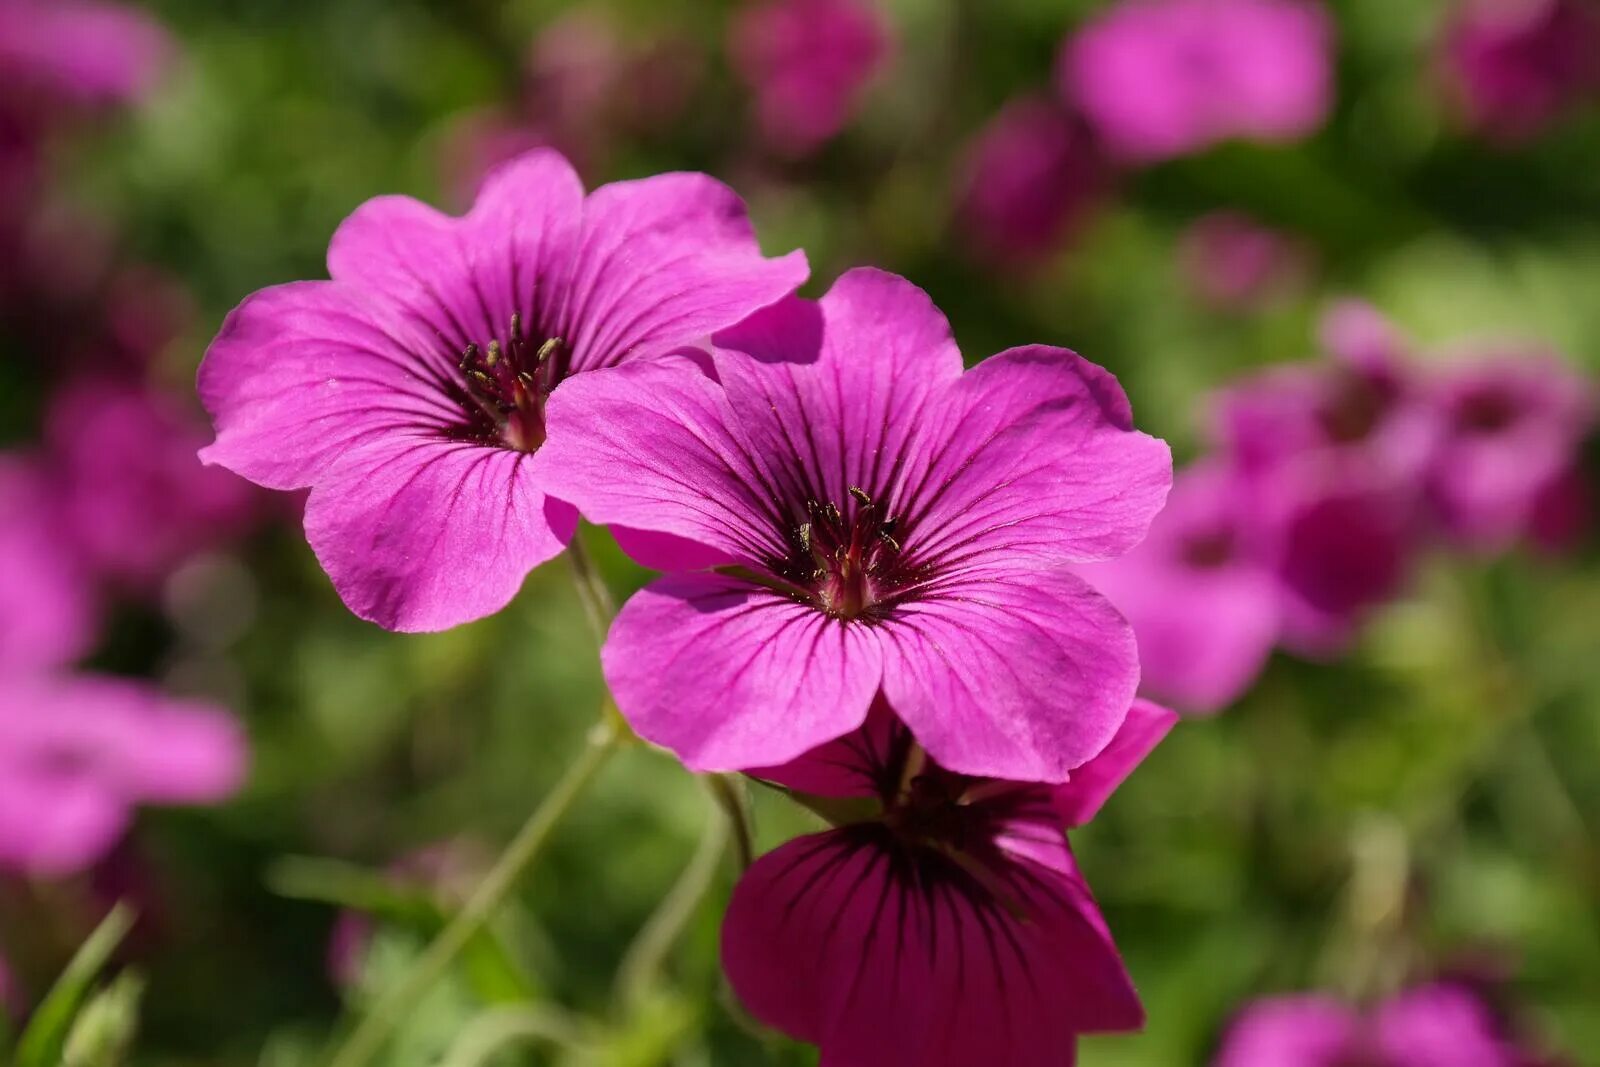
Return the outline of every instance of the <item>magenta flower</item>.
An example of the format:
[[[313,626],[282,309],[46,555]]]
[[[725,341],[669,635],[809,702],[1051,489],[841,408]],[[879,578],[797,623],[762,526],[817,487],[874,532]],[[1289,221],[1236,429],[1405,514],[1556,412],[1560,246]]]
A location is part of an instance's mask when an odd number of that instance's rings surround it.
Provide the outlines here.
[[[0,0],[0,84],[8,92],[31,92],[77,104],[101,104],[122,102],[137,98],[150,90],[173,52],[170,40],[159,24],[132,6],[83,0]]]
[[[59,677],[0,675],[0,865],[40,876],[60,876],[80,870],[103,856],[125,830],[135,804],[205,804],[231,795],[242,780],[246,758],[244,740],[232,718],[209,706],[172,699],[137,682],[85,676]]]
[[[370,200],[340,227],[329,248],[330,281],[295,282],[254,293],[229,316],[201,366],[199,387],[217,425],[217,440],[201,456],[273,489],[312,487],[305,518],[307,538],[352,611],[393,630],[438,630],[490,614],[508,603],[531,568],[559,553],[575,531],[577,511],[548,492],[530,457],[547,442],[546,403],[565,381],[586,371],[666,355],[790,293],[807,274],[803,254],[763,260],[741,203],[730,189],[702,175],[676,174],[605,186],[587,197],[571,167],[555,152],[535,151],[494,172],[468,215],[453,219],[404,196]],[[564,432],[582,434],[602,427],[581,417]]]
[[[1445,534],[1457,544],[1480,550],[1503,550],[1522,537],[1538,538],[1548,509],[1563,496],[1581,491],[1581,481],[1573,477],[1583,442],[1596,427],[1596,390],[1591,382],[1549,351],[1507,349],[1457,359],[1443,368],[1431,384],[1431,397],[1441,422],[1440,443],[1428,470],[1427,489],[1430,505]]]
[[[1445,27],[1440,47],[1448,84],[1470,125],[1501,142],[1516,142],[1535,135],[1574,106],[1594,99],[1600,91],[1600,66],[1594,59],[1600,52],[1600,12],[1587,0],[1461,0]]]
[[[1231,311],[1254,311],[1304,284],[1310,257],[1302,244],[1290,236],[1259,223],[1247,215],[1232,211],[1216,211],[1196,220],[1184,233],[1178,253],[1185,280],[1199,299],[1214,308]]]
[[[859,819],[788,843],[753,863],[735,888],[723,925],[722,961],[730,983],[748,1010],[767,1025],[821,1046],[823,1065],[912,1063],[929,1067],[1015,1067],[1072,1062],[1077,1034],[1138,1029],[1144,1020],[1137,994],[1068,845],[1066,829],[1089,820],[1113,790],[1163,737],[1176,717],[1138,701],[1111,745],[1059,787],[964,777],[923,759],[911,735],[882,702],[858,731],[766,775],[783,785],[863,809]]]
[[[1420,387],[1401,357],[1398,340],[1368,308],[1350,304],[1336,309],[1326,324],[1327,341],[1335,351],[1332,360],[1269,369],[1220,391],[1214,402],[1213,434],[1222,457],[1250,487],[1252,510],[1266,564],[1275,576],[1282,595],[1284,640],[1300,651],[1317,654],[1338,650],[1367,611],[1401,593],[1422,543],[1424,520],[1419,489],[1435,441],[1433,418],[1419,398]]]
[[[1271,142],[1296,141],[1315,131],[1325,119],[1332,99],[1332,26],[1317,0],[1124,0],[1082,28],[1065,46],[1058,76],[1064,98],[1081,109],[1115,155],[1136,163],[1150,163],[1195,152],[1221,141],[1237,138]]]
[[[1082,576],[1107,596],[1131,622],[1138,640],[1143,691],[1188,712],[1209,714],[1231,703],[1256,680],[1278,638],[1284,609],[1278,581],[1266,562],[1262,525],[1253,516],[1254,500],[1250,489],[1220,464],[1208,463],[1187,468],[1176,477],[1166,508],[1155,520],[1145,541],[1120,559],[1077,568]]]
[[[133,589],[149,589],[187,559],[243,535],[256,518],[258,501],[251,487],[222,471],[207,468],[195,456],[205,441],[203,427],[175,397],[135,383],[88,379],[64,386],[50,401],[45,430],[69,538],[88,566],[98,575]]]
[[[1523,1067],[1531,1061],[1508,1041],[1497,1019],[1481,998],[1466,986],[1441,983],[1408,990],[1364,1013],[1328,996],[1306,995],[1266,999],[1247,1007],[1232,1025],[1214,1062],[1214,1067],[1344,1067],[1353,1063],[1388,1067]]]
[[[890,26],[870,0],[765,0],[741,11],[731,24],[729,46],[732,64],[739,77],[755,91],[758,126],[765,140],[778,152],[797,157],[809,154],[841,131],[854,115],[864,89],[888,58],[891,50]]]
[[[624,529],[623,544],[649,566],[678,571],[719,564],[712,572],[670,574],[630,599],[613,626],[602,658],[611,690],[634,728],[699,769],[738,769],[781,762],[860,726],[879,687],[934,757],[952,771],[1060,782],[1113,736],[1138,683],[1132,633],[1110,605],[1062,565],[1117,556],[1141,540],[1171,481],[1166,444],[1132,430],[1130,406],[1112,375],[1066,350],[1036,346],[1003,352],[965,374],[946,321],[922,291],[896,276],[860,269],[843,276],[819,304],[790,299],[715,337],[716,381],[645,365],[576,381],[551,403],[552,437],[533,465],[550,492],[577,505],[590,520],[654,534],[644,545]]]
[[[983,258],[1002,264],[1032,263],[1057,250],[1084,221],[1108,182],[1107,168],[1081,122],[1047,98],[1021,98],[1006,105],[977,135],[967,151],[955,208],[958,222]]]
[[[0,454],[0,576],[0,677],[19,671],[57,666],[76,659],[87,650],[94,634],[96,610],[90,580],[66,542],[58,499],[44,470],[19,454]]]

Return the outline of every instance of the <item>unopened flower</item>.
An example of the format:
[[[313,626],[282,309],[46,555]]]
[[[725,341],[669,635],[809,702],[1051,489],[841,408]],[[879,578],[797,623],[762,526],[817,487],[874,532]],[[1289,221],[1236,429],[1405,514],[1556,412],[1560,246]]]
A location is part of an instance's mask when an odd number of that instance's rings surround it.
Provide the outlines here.
[[[1068,844],[1066,829],[1086,822],[1171,727],[1173,714],[1141,701],[1133,706],[1112,744],[1056,787],[956,775],[923,756],[912,734],[881,701],[861,728],[785,767],[758,773],[786,787],[862,808],[860,814],[825,832],[799,838],[760,858],[739,880],[723,924],[722,960],[731,985],[748,1010],[765,1024],[821,1046],[823,1064],[917,1064],[929,1067],[1027,1067],[1043,1063],[1071,1063],[1078,1034],[1139,1029],[1144,1019],[1139,999]]]
[[[1059,782],[1109,741],[1133,697],[1139,671],[1126,621],[1064,565],[1115,557],[1142,539],[1171,482],[1166,444],[1133,430],[1128,402],[1112,375],[1067,350],[1037,346],[1009,350],[965,373],[947,323],[923,292],[897,276],[859,269],[843,276],[819,304],[793,298],[714,338],[717,379],[640,365],[575,381],[551,400],[551,443],[534,458],[539,478],[593,521],[654,533],[656,544],[623,543],[646,563],[676,572],[637,593],[619,614],[604,650],[604,669],[622,712],[639,732],[701,769],[737,769],[780,762],[860,726],[879,687],[934,757],[953,771]]]
[[[1081,121],[1047,98],[1023,98],[1007,104],[978,134],[968,149],[955,209],[959,224],[982,257],[997,263],[1033,263],[1058,249],[1085,220],[1108,180],[1107,168]]]
[[[1513,142],[1532,137],[1573,107],[1600,97],[1600,13],[1589,0],[1459,0],[1442,33],[1441,52],[1449,87],[1469,124],[1495,140]]]
[[[1320,127],[1332,102],[1331,23],[1317,0],[1122,0],[1068,38],[1058,74],[1063,97],[1082,110],[1114,153],[1133,163],[1147,163],[1189,154],[1229,139],[1281,142],[1301,139]]]
[[[805,156],[836,135],[853,117],[863,91],[890,54],[891,38],[887,21],[871,0],[763,0],[739,13],[731,24],[729,48],[736,73],[755,91],[757,120],[763,138],[776,150],[790,156]]]
[[[222,800],[237,788],[244,774],[246,747],[236,723],[218,708],[171,698],[139,682],[87,676],[0,675],[0,865],[38,876],[62,876],[89,866],[106,853],[127,828],[134,807],[144,804],[204,804]]]
[[[1523,1067],[1533,1061],[1510,1041],[1491,1009],[1478,994],[1466,986],[1443,982],[1408,990],[1364,1012],[1332,997],[1314,994],[1263,999],[1247,1007],[1233,1023],[1214,1062],[1214,1067],[1345,1067],[1355,1064],[1391,1067]]]
[[[44,468],[30,457],[11,453],[0,454],[0,589],[0,675],[66,664],[86,652],[93,636],[96,615],[91,579],[67,543],[60,501]]]
[[[547,439],[546,404],[566,380],[584,372],[671,353],[790,293],[807,274],[803,254],[763,259],[739,198],[703,174],[673,174],[605,186],[586,196],[574,172],[558,154],[531,152],[491,174],[470,214],[454,219],[404,196],[371,200],[341,225],[328,251],[331,281],[297,282],[260,291],[231,313],[200,368],[199,390],[217,425],[217,439],[201,456],[273,489],[312,487],[305,518],[308,539],[344,600],[361,617],[398,630],[439,630],[493,613],[510,600],[531,568],[559,553],[575,531],[577,512],[550,495],[530,459]],[[565,432],[584,434],[604,427],[580,416]]]
[[[1107,596],[1131,622],[1137,635],[1142,671],[1141,690],[1186,712],[1215,712],[1243,693],[1258,676],[1279,636],[1284,607],[1278,581],[1267,563],[1262,528],[1253,515],[1253,491],[1222,464],[1210,462],[1188,468],[1177,475],[1166,506],[1141,544],[1117,560],[1078,567],[1079,573]]]

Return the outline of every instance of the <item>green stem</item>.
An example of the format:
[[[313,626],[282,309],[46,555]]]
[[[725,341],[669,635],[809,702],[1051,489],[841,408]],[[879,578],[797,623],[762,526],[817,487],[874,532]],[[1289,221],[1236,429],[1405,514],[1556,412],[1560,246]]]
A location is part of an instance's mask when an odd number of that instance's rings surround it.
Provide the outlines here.
[[[740,872],[746,870],[753,861],[754,837],[746,794],[742,782],[728,775],[720,774],[710,774],[705,779],[709,790],[726,817],[733,834],[736,856]]]
[[[624,1006],[635,1006],[642,1002],[674,945],[679,939],[714,880],[722,854],[729,838],[729,822],[719,816],[709,820],[694,854],[679,878],[638,933],[619,964],[615,984],[617,1000]]]
[[[529,818],[467,901],[400,980],[379,997],[329,1063],[330,1067],[363,1067],[374,1059],[397,1027],[504,902],[519,879],[538,856],[551,833],[624,739],[608,717],[592,730],[584,750]]]
[[[542,1041],[566,1049],[582,1049],[587,1039],[582,1021],[559,1009],[546,1006],[495,1008],[466,1024],[439,1067],[482,1067],[497,1053],[517,1041]]]
[[[570,542],[566,555],[573,572],[575,586],[587,620],[598,644],[604,645],[611,621],[616,612],[615,603],[610,591],[599,574],[584,545],[580,531]]]

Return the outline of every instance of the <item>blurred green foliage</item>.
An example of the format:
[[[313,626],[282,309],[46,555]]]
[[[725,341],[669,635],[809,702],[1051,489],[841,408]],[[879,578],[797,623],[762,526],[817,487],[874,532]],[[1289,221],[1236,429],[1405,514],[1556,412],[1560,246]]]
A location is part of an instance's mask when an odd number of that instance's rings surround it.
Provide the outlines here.
[[[710,69],[689,110],[673,128],[621,142],[592,182],[679,168],[707,169],[742,188],[767,249],[807,248],[817,293],[848,265],[869,262],[910,276],[944,308],[969,359],[1028,341],[1068,345],[1109,366],[1127,383],[1141,425],[1193,454],[1198,397],[1246,367],[1309,355],[1316,311],[1330,294],[1361,293],[1427,341],[1501,332],[1545,338],[1593,369],[1600,361],[1600,115],[1580,116],[1514,153],[1460,137],[1438,106],[1426,58],[1441,0],[1340,2],[1339,108],[1323,133],[1299,147],[1231,146],[1130,178],[1075,247],[1031,277],[1005,277],[966,258],[948,223],[950,185],[962,140],[1011,95],[1046,86],[1060,36],[1096,4],[1087,0],[894,0],[900,55],[854,127],[811,162],[756,171],[749,166],[742,97],[721,54],[727,1],[618,0],[598,4],[641,39],[669,27],[698,41]],[[1378,619],[1349,660],[1334,667],[1277,659],[1251,697],[1213,721],[1185,721],[1079,840],[1083,862],[1147,1002],[1147,1033],[1086,1042],[1086,1067],[1203,1064],[1229,1011],[1250,995],[1340,982],[1369,938],[1394,966],[1419,970],[1471,953],[1503,958],[1538,1028],[1581,1057],[1600,1047],[1600,567],[1592,544],[1575,560],[1435,561],[1411,596]],[[358,1002],[404,967],[439,923],[436,902],[387,896],[362,874],[429,843],[464,835],[489,847],[508,838],[578,747],[603,698],[593,644],[560,561],[537,572],[509,611],[446,635],[393,636],[353,619],[337,601],[291,520],[244,549],[256,612],[230,650],[256,763],[246,795],[218,811],[146,814],[135,836],[172,918],[160,949],[145,954],[139,1065],[313,1064],[342,1007],[324,960],[336,902],[362,905],[386,919],[351,999]],[[165,0],[150,5],[184,43],[182,67],[153,104],[61,162],[75,193],[121,228],[130,254],[166,265],[191,285],[203,311],[164,369],[183,382],[228,306],[261,285],[320,275],[328,237],[343,216],[372,194],[406,191],[438,203],[451,123],[466,111],[513,96],[525,47],[563,4],[457,0]],[[624,1009],[610,998],[614,967],[717,814],[700,787],[665,757],[636,747],[608,768],[487,939],[409,1020],[393,1065],[432,1064],[471,1027],[541,1028],[558,1009],[606,1065],[807,1064],[814,1052],[748,1031],[729,1002],[716,963],[716,925],[733,873],[724,870],[652,994]],[[1238,207],[1303,238],[1316,250],[1315,284],[1260,314],[1236,317],[1206,309],[1187,292],[1172,252],[1183,225],[1214,207]],[[1356,856],[1394,861],[1397,838],[1409,872],[1404,930],[1362,930],[1347,906]],[[159,662],[163,622],[139,615],[120,629],[105,658],[128,671]],[[756,798],[763,845],[813,825],[774,797]],[[647,578],[595,535],[590,541],[619,594]],[[490,1063],[568,1063],[534,1040]]]

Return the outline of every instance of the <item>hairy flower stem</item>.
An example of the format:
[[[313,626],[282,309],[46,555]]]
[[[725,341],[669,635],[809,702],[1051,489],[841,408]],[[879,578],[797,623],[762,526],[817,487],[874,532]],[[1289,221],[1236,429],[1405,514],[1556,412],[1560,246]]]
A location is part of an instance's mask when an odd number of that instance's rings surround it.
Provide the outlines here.
[[[541,852],[549,836],[626,737],[609,715],[591,730],[584,750],[532,814],[464,905],[398,982],[382,994],[329,1062],[329,1067],[366,1067],[424,995],[439,980],[462,950],[493,916]]]
[[[569,544],[566,555],[573,572],[574,584],[592,632],[598,644],[603,645],[616,610],[614,600],[609,589],[595,567],[583,543],[580,531]]]

